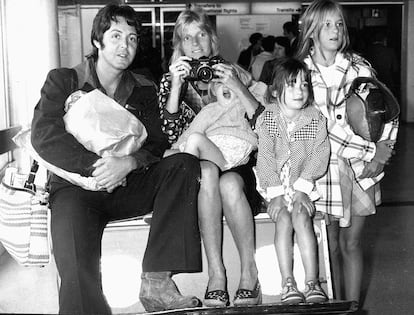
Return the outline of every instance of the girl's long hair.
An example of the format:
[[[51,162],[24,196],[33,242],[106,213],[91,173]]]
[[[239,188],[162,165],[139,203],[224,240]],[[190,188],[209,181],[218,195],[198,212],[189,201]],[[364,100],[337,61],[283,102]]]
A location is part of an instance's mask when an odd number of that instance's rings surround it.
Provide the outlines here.
[[[200,8],[197,7],[193,9],[186,9],[185,11],[181,12],[176,21],[173,33],[173,37],[172,41],[173,47],[173,53],[170,62],[172,63],[176,61],[179,57],[184,55],[183,50],[181,45],[182,43],[183,31],[184,27],[194,22],[203,30],[209,35],[211,42],[212,56],[217,55],[219,50],[218,39],[216,32],[207,14]],[[210,55],[205,57],[211,57]]]
[[[300,34],[299,32],[298,48],[296,56],[299,60],[305,59],[307,55],[309,55],[312,49],[315,49],[313,37],[319,39],[320,33],[327,15],[330,13],[338,13],[344,23],[343,36],[342,44],[338,52],[347,53],[350,41],[349,36],[342,7],[339,3],[333,0],[314,0],[305,11],[300,19],[299,24]]]

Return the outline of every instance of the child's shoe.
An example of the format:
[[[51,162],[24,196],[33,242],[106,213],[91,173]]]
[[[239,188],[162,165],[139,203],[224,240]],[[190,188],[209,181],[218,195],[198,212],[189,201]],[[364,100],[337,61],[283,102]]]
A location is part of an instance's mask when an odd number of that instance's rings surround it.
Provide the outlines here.
[[[298,290],[296,284],[293,280],[292,278],[287,278],[286,281],[285,285],[283,287],[281,297],[281,302],[284,304],[297,304],[301,303],[305,301],[303,294]]]
[[[304,294],[306,303],[320,303],[324,302],[328,300],[328,298],[326,294],[323,290],[318,281],[315,281],[311,280],[306,283],[305,288]]]

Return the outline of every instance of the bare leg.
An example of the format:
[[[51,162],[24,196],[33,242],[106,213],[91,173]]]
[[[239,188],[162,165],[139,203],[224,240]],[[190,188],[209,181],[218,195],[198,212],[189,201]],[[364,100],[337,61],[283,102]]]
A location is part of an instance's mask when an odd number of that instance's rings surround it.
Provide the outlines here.
[[[344,277],[345,291],[345,296],[346,300],[355,301],[359,302],[360,298],[362,278],[363,274],[363,254],[361,244],[361,236],[365,221],[365,217],[353,216],[352,219],[352,225],[349,227],[340,229],[340,244],[343,261],[343,270],[346,277]]]
[[[201,183],[198,198],[198,204],[199,222],[200,230],[208,262],[208,272],[209,276],[208,291],[219,290],[224,290],[226,287],[226,277],[225,270],[222,258],[222,207],[219,189],[219,173],[217,167],[212,163],[205,161],[201,161]]]
[[[282,278],[282,285],[284,285],[288,277],[294,279],[293,272],[293,230],[291,214],[287,211],[286,207],[279,211],[275,225],[275,232],[274,241],[279,267]]]
[[[253,215],[246,197],[243,190],[244,184],[243,180],[237,173],[229,172],[221,176],[220,181],[220,191],[222,198],[224,214],[236,244],[239,254],[241,262],[241,276],[239,284],[239,288],[252,290],[254,287],[258,278],[258,273],[254,256],[255,252],[254,225]]]
[[[301,212],[294,211],[292,215],[293,226],[296,234],[298,243],[305,272],[305,282],[308,282],[310,280],[318,280],[319,271],[318,264],[317,246],[315,233],[314,232],[312,219],[303,207]]]
[[[222,169],[223,169],[226,164],[226,162],[219,148],[210,140],[203,134],[199,133],[192,133],[188,138],[185,147],[184,152],[189,153],[202,159],[211,161],[216,164]]]
[[[333,284],[334,298],[341,300],[344,298],[343,295],[341,282],[342,276],[341,259],[340,255],[339,238],[339,230],[340,230],[338,221],[332,221],[328,226],[327,224],[328,239],[330,259],[330,263],[331,267]]]

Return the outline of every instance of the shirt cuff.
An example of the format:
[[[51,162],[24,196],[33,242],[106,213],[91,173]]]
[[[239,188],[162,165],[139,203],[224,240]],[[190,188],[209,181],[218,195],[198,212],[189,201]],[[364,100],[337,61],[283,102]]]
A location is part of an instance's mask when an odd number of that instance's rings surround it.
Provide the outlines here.
[[[266,190],[266,194],[268,199],[270,200],[274,198],[279,196],[284,195],[284,190],[282,185],[278,186],[276,186],[268,187]]]
[[[172,113],[168,112],[168,110],[164,109],[163,110],[163,116],[165,119],[172,120],[178,119],[180,116],[180,112]]]
[[[294,190],[303,192],[309,196],[310,196],[311,193],[314,187],[314,185],[313,183],[302,178],[298,178],[293,185]]]

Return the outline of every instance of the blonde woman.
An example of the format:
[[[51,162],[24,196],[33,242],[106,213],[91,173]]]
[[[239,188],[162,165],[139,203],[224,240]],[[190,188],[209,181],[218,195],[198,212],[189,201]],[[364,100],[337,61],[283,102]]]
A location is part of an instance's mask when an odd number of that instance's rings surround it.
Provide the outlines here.
[[[256,189],[256,184],[251,162],[223,172],[212,162],[201,160],[201,184],[198,199],[198,208],[200,228],[208,262],[208,270],[209,278],[204,299],[205,306],[229,306],[229,295],[227,291],[226,269],[223,263],[222,250],[222,221],[223,213],[231,231],[240,255],[241,264],[239,288],[234,297],[234,305],[258,304],[261,300],[261,293],[257,269],[254,257],[254,226],[253,215],[259,211],[261,199]],[[188,77],[192,68],[191,61],[204,57],[210,58],[219,54],[217,35],[207,15],[202,11],[189,9],[182,12],[177,19],[173,37],[173,52],[169,72],[164,75],[160,84],[160,107],[164,133],[168,136],[170,143],[174,143],[204,106],[216,100],[214,96],[208,94],[208,83],[201,80],[188,81]],[[263,108],[253,96],[237,75],[237,71],[246,72],[240,66],[224,63],[218,63],[211,66],[214,71],[213,82],[220,83],[226,86],[239,99],[245,110],[247,120],[252,126]]]

